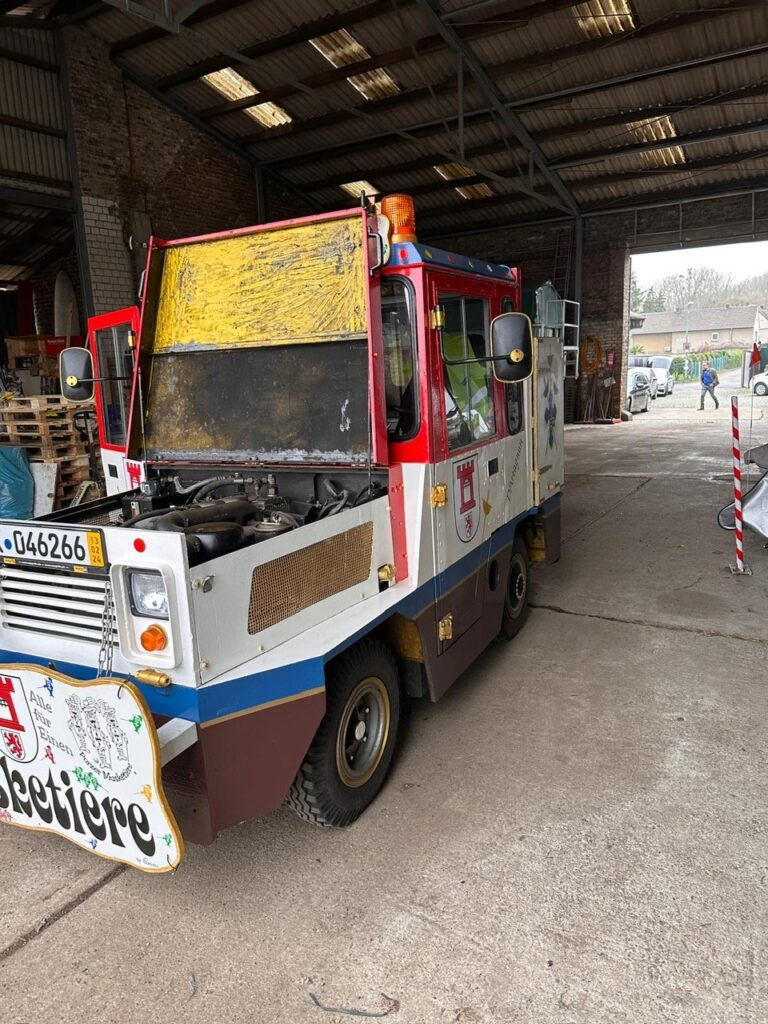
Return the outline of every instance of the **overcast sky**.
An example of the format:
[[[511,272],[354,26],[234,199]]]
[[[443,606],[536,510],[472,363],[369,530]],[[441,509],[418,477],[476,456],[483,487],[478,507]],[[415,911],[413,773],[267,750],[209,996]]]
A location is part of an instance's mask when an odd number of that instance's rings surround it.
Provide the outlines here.
[[[632,265],[641,288],[646,288],[659,279],[671,274],[682,273],[689,267],[710,266],[723,273],[730,273],[736,281],[768,271],[768,242],[762,241],[688,249],[679,249],[661,253],[643,254],[632,256]]]

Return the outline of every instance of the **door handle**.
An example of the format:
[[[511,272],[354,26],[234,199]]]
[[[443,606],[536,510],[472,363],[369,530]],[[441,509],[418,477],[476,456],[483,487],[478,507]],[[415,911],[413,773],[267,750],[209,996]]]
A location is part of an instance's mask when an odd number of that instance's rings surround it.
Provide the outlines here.
[[[498,471],[498,457],[494,457],[488,461],[488,470],[489,476],[495,475]]]

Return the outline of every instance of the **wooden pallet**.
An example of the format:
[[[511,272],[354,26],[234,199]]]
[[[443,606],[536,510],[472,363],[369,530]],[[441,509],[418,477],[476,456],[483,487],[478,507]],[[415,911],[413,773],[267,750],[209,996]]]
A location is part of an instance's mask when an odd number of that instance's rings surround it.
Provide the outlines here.
[[[84,451],[79,431],[75,428],[74,417],[77,413],[90,407],[86,405],[68,405],[61,396],[32,396],[27,398],[12,398],[0,405],[0,442],[30,448],[38,447],[48,449],[65,445]]]

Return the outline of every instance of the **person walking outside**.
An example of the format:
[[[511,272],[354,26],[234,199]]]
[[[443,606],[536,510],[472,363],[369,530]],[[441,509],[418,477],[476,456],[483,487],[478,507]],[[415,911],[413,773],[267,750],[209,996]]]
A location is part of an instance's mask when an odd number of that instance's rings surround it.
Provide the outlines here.
[[[719,384],[719,378],[714,368],[710,368],[709,363],[704,361],[701,376],[701,390],[699,411],[704,411],[704,402],[706,393],[710,394],[715,404],[715,409],[719,408],[719,402],[715,393],[715,389]]]

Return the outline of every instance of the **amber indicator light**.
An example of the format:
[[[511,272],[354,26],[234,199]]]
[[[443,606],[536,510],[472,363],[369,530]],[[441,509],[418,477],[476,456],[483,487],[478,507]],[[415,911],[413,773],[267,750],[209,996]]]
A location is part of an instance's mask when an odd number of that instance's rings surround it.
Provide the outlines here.
[[[168,641],[167,635],[161,626],[154,624],[143,631],[140,637],[140,642],[143,649],[148,652],[158,652],[163,650],[167,647]]]

